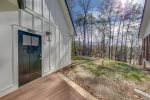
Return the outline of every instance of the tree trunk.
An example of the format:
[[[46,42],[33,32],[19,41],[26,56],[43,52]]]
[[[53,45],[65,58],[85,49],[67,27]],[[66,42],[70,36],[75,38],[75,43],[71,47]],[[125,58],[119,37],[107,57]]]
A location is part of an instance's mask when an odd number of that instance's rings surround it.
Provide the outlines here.
[[[124,61],[122,60],[123,52],[123,47],[124,35],[124,29],[125,21],[123,21],[122,36],[121,43],[121,47],[119,55],[119,61]]]
[[[93,47],[92,45],[93,43],[93,35],[92,37],[93,33],[93,23],[91,19],[91,45],[90,50],[90,54],[92,57],[92,53],[93,49],[92,51]]]
[[[129,62],[131,65],[132,61],[132,57],[133,47],[133,40],[131,40],[131,44],[130,51],[130,55],[129,60],[130,58]]]
[[[114,56],[113,52],[114,54],[114,46],[113,48],[114,44],[113,46],[114,41],[114,37],[115,33],[114,35],[115,30],[116,22],[118,15],[119,11],[117,11],[115,18],[113,28],[113,30],[112,37],[113,35],[112,40],[112,50],[111,48],[112,52],[112,55],[111,53],[112,57],[111,59],[114,59],[113,54]]]
[[[130,19],[127,27],[127,31],[125,39],[125,43],[124,54],[125,52],[124,57],[124,62],[127,62],[127,52],[128,54],[127,50],[127,46],[128,48],[127,43],[127,37],[129,33],[130,23]]]
[[[118,45],[120,32],[121,24],[121,19],[120,21],[118,30],[117,34],[118,32],[117,37],[117,39],[115,51],[115,60],[116,60],[120,59],[118,57],[118,48],[119,46]]]
[[[83,25],[83,36],[84,34],[83,38],[84,36],[83,41],[83,56],[85,56],[86,46],[86,16],[85,14]]]

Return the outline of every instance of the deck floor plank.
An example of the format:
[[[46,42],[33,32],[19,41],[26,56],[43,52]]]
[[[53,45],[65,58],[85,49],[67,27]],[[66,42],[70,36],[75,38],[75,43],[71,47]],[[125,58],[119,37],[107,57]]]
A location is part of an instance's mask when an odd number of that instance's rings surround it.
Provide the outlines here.
[[[40,78],[21,87],[17,90],[7,95],[0,98],[0,100],[85,100],[80,94],[69,85],[62,79],[56,74],[53,74],[42,78]]]

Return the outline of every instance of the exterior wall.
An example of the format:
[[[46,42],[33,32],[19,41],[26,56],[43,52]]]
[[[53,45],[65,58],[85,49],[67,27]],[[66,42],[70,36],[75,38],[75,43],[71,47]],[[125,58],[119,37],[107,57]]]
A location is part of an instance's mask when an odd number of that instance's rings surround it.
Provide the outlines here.
[[[150,20],[148,19],[147,21],[148,23],[146,27],[144,32],[145,32],[143,35],[142,40],[143,38],[143,63],[144,65],[142,66],[146,67],[150,67],[150,48],[149,50],[150,44]]]
[[[69,33],[69,29],[65,20],[64,14],[62,12],[60,5],[59,0],[26,0],[26,8],[23,10],[10,11],[4,12],[0,12],[0,47],[1,45],[0,54],[0,96],[1,96],[9,92],[18,88],[18,76],[17,55],[17,30],[20,29],[27,31],[28,28],[36,31],[36,33],[42,36],[42,75],[44,76],[49,74],[57,70],[70,64],[71,64],[71,38]],[[48,31],[52,33],[52,37],[51,41],[47,41],[45,37],[45,32],[47,32]],[[11,26],[15,26],[15,28],[13,27]]]
[[[145,33],[144,32],[142,39],[143,39],[142,43],[143,41],[142,45],[143,44],[142,48],[143,50],[142,49],[143,53],[143,66],[146,67],[150,67],[150,48],[149,50],[150,44],[150,21],[147,22],[149,22],[146,28]]]
[[[150,11],[149,13],[150,7],[150,0],[145,0],[145,3],[143,16],[140,30],[139,37],[142,38],[146,37],[149,33],[150,21]]]
[[[150,48],[149,50],[150,44],[150,34],[144,38],[143,41],[143,57],[144,67],[150,67]]]
[[[18,24],[18,11],[10,11],[6,12],[0,12],[0,95],[1,95],[5,94],[5,90],[9,90],[10,88],[10,92],[14,84],[13,81],[14,81],[13,72],[13,53],[12,55],[13,50],[12,47],[13,49],[12,38],[12,24]]]
[[[141,25],[140,33],[139,34],[139,38],[143,39],[142,48],[143,48],[142,52],[143,50],[143,56],[142,54],[143,62],[143,66],[146,67],[150,67],[150,48],[149,50],[150,44],[150,11],[149,13],[150,7],[150,0],[146,0],[145,3],[145,5],[143,17]]]
[[[146,38],[150,33],[150,20],[146,20],[148,21],[148,24],[145,31],[143,38]]]

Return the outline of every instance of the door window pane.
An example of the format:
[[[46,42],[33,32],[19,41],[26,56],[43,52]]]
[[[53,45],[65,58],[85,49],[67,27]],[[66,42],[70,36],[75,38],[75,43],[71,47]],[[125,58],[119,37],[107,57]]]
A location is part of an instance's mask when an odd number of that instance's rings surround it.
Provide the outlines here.
[[[32,46],[38,46],[39,44],[39,38],[37,37],[32,36]]]
[[[23,35],[23,46],[30,46],[31,44],[31,36],[27,35]]]

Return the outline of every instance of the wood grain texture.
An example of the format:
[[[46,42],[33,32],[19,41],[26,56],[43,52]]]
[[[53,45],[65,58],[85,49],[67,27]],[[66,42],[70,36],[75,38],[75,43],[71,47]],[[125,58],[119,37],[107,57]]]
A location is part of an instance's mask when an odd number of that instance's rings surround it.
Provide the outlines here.
[[[53,74],[42,78],[40,78],[21,87],[17,90],[1,98],[0,99],[1,100],[85,100],[85,98],[84,98],[76,91],[70,86],[62,79],[56,74]]]

